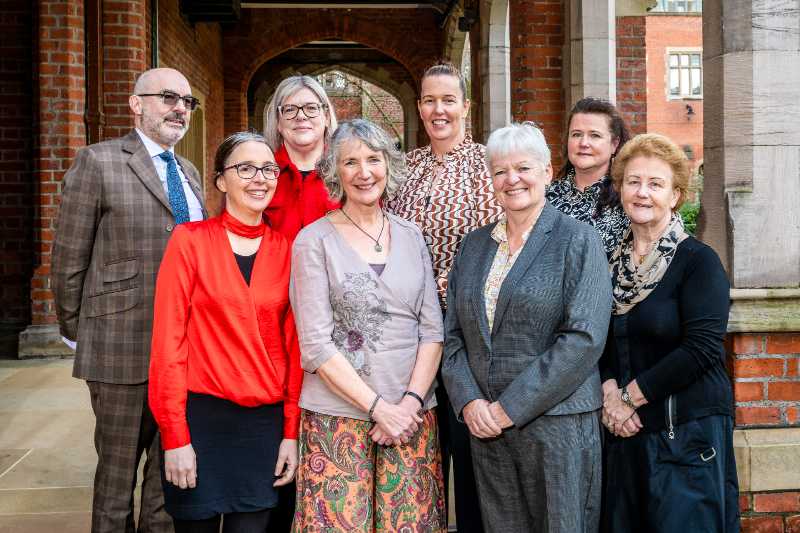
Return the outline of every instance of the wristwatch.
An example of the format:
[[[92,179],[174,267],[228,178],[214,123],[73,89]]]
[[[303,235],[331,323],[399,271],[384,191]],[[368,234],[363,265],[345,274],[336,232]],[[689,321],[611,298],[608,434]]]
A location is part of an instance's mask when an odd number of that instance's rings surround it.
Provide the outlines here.
[[[626,387],[624,386],[621,390],[621,398],[622,402],[626,404],[629,407],[634,410],[636,410],[636,408]]]

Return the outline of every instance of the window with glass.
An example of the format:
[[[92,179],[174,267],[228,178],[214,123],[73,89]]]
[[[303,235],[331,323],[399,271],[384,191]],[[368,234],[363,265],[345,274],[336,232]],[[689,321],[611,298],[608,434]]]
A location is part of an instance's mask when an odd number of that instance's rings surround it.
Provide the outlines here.
[[[702,13],[702,0],[658,0],[656,6],[650,11],[655,12],[680,13]]]
[[[679,52],[670,52],[668,58],[669,84],[669,98],[702,98],[702,53],[698,51],[688,52],[681,51]]]

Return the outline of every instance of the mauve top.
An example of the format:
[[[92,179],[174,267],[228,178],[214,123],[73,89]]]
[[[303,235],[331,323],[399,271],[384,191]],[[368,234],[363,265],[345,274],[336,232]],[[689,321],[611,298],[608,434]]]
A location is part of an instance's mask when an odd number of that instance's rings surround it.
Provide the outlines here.
[[[337,353],[341,353],[365,382],[388,402],[399,402],[408,386],[420,343],[442,343],[443,325],[429,254],[421,233],[417,225],[387,213],[391,245],[384,270],[379,276],[345,240],[326,216],[306,227],[298,235],[293,245],[290,297],[295,316],[301,351],[301,363],[305,373],[299,407],[323,414],[368,420],[368,414],[331,391],[315,372],[324,363]],[[425,395],[425,410],[435,406],[435,381]]]

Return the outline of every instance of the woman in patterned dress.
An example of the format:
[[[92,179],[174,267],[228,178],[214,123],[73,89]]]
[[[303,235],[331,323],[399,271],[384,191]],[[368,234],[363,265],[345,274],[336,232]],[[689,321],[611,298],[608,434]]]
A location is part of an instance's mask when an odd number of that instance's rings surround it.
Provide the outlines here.
[[[422,79],[418,110],[431,144],[407,154],[408,179],[387,208],[395,214],[417,224],[422,231],[433,261],[433,268],[442,310],[446,307],[447,278],[461,240],[468,232],[499,219],[501,210],[494,198],[485,163],[485,148],[465,133],[465,122],[471,102],[466,98],[466,84],[459,70],[451,64],[437,64],[427,69]],[[436,392],[438,403],[439,426],[446,483],[451,455],[454,467],[456,519],[460,533],[481,533],[482,528],[469,445],[469,435],[465,425],[457,421],[444,387],[437,387]]]
[[[547,201],[562,212],[595,227],[602,239],[607,256],[611,256],[629,222],[620,204],[619,195],[612,186],[610,175],[611,161],[630,137],[626,124],[613,104],[603,99],[588,97],[577,102],[570,113],[566,135],[562,145],[562,157],[565,162],[547,193]]]
[[[301,413],[300,462],[297,478],[297,503],[294,526],[296,532],[341,531],[407,531],[441,533],[446,530],[443,484],[435,411],[434,379],[441,359],[443,326],[429,254],[419,229],[413,223],[383,211],[380,204],[398,189],[405,176],[404,160],[385,132],[369,121],[357,120],[342,123],[334,134],[319,168],[332,197],[342,201],[342,206],[301,231],[294,242],[290,296],[295,313],[305,375],[300,401]]]

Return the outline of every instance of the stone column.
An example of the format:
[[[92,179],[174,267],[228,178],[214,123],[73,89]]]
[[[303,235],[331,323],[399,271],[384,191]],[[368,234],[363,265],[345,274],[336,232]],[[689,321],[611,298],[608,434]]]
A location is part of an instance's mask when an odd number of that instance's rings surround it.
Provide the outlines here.
[[[568,42],[569,56],[569,83],[567,107],[569,108],[580,99],[589,96],[600,97],[615,103],[617,94],[616,85],[616,39],[615,0],[568,0],[569,18],[569,37]]]
[[[778,0],[735,1],[706,0],[703,13],[705,121],[704,125],[705,181],[699,235],[716,249],[728,270],[733,287],[729,332],[729,360],[734,384],[737,429],[735,437],[743,516],[743,531],[795,531],[800,524],[797,492],[800,488],[800,289],[800,106],[800,14],[795,3]]]
[[[510,53],[509,30],[509,0],[493,0],[481,4],[480,25],[480,46],[478,50],[479,70],[481,78],[481,110],[482,115],[481,126],[481,136],[484,142],[492,131],[510,124]]]

